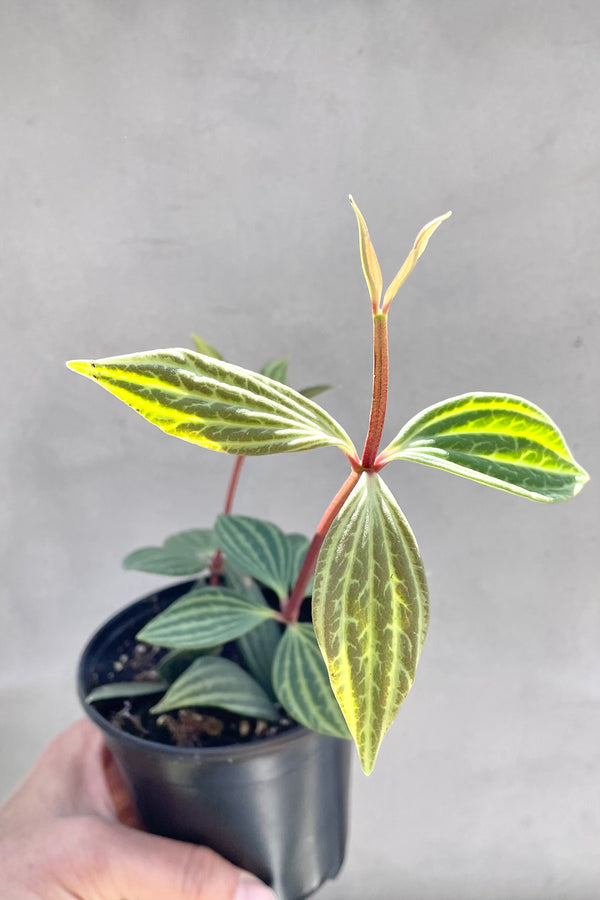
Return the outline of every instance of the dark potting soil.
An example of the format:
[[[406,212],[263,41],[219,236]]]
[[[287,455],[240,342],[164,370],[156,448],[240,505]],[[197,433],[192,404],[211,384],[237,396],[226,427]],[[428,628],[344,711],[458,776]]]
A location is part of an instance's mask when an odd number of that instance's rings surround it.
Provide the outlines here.
[[[182,747],[221,747],[260,741],[297,727],[298,723],[278,705],[281,714],[278,722],[268,722],[216,708],[188,708],[156,715],[149,712],[161,694],[98,701],[93,704],[98,712],[120,730],[138,737],[163,744]],[[89,690],[108,683],[129,682],[151,682],[159,680],[158,665],[169,650],[137,641],[134,636],[124,639],[115,652],[114,657],[93,671]],[[244,667],[243,661],[234,642],[224,645],[221,655]],[[302,610],[301,620],[310,620],[310,606]]]

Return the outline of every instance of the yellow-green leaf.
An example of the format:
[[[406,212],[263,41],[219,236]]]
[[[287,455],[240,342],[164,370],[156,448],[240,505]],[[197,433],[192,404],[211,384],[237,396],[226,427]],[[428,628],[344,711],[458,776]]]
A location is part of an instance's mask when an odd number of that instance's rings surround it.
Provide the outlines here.
[[[399,289],[406,280],[413,270],[419,258],[424,251],[430,238],[439,225],[451,215],[450,210],[425,225],[418,234],[411,250],[397,274],[385,293],[382,308],[383,313],[387,311],[391,302],[397,293]]]
[[[428,622],[428,595],[424,569],[414,536],[396,501],[378,475],[364,472],[327,533],[317,564],[313,597],[313,623],[335,695],[357,746],[364,771],[368,774],[372,770],[379,747],[413,681]]]
[[[579,492],[589,477],[572,456],[557,426],[543,410],[521,397],[489,393],[473,393],[451,398],[421,412],[409,421],[379,457],[380,463],[396,459],[407,459],[442,469],[497,488],[538,501],[553,502],[569,499]]]
[[[380,266],[373,246],[371,241],[366,223],[352,196],[349,196],[350,201],[356,216],[359,230],[359,244],[362,266],[365,278],[369,291],[374,312],[378,311],[381,297],[382,287],[382,276]]]
[[[292,389],[269,378],[211,357],[183,349],[165,349],[99,360],[73,361],[67,364],[72,369],[94,380],[166,433],[218,451],[247,456],[299,451],[324,446],[338,446],[348,455],[355,457],[356,452],[350,439],[341,426],[318,405]]]

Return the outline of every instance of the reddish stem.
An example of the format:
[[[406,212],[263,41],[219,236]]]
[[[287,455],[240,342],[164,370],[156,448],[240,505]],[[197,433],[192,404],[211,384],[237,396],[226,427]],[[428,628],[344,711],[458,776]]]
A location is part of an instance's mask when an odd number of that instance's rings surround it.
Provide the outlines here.
[[[387,328],[387,313],[378,312],[373,317],[373,332],[374,344],[373,367],[373,390],[371,410],[368,430],[361,462],[363,469],[370,469],[374,467],[383,431],[387,401],[389,370],[388,339]]]
[[[306,588],[309,583],[315,568],[319,552],[329,528],[360,477],[362,470],[353,470],[344,483],[327,509],[319,525],[310,545],[297,581],[289,598],[283,607],[282,614],[286,622],[292,623],[297,621],[305,594]]]
[[[236,459],[228,490],[224,511],[225,514],[230,514],[232,508],[236,490],[240,475],[242,466],[244,462],[245,457],[239,455]]]

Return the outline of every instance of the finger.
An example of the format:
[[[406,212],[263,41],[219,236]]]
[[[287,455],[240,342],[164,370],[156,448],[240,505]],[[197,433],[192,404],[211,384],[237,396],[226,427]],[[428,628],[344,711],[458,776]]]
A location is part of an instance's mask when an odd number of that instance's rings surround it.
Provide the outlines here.
[[[96,896],[102,900],[120,900],[124,897],[133,897],[137,900],[162,900],[167,897],[171,900],[276,900],[273,892],[256,879],[240,870],[207,848],[158,837],[117,825],[111,826],[97,819],[88,832],[85,842],[85,852],[73,858],[79,860],[76,871],[71,872],[73,883],[68,886],[76,896]]]

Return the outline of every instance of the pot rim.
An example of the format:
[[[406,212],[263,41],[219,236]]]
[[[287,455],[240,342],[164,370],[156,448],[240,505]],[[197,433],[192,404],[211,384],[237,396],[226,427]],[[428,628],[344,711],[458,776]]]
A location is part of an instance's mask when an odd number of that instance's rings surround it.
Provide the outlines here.
[[[262,739],[244,743],[213,747],[179,747],[136,736],[117,728],[96,709],[94,705],[87,703],[85,699],[88,692],[85,686],[89,655],[101,634],[116,624],[118,619],[123,619],[128,611],[146,602],[150,602],[164,592],[184,587],[193,582],[178,582],[139,598],[118,610],[97,628],[86,643],[80,655],[77,671],[77,691],[79,700],[87,716],[104,732],[114,740],[121,742],[148,753],[190,757],[197,756],[207,760],[223,760],[232,757],[236,759],[247,758],[266,754],[280,746],[303,739],[315,732],[299,723],[285,732]]]

